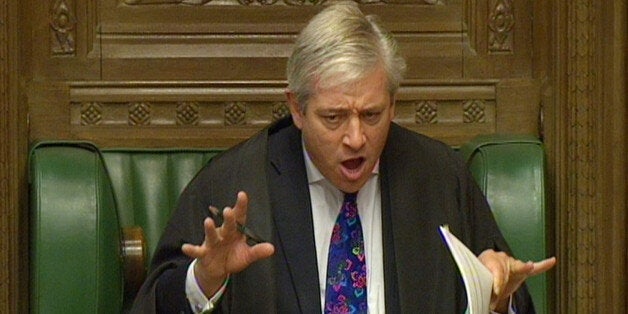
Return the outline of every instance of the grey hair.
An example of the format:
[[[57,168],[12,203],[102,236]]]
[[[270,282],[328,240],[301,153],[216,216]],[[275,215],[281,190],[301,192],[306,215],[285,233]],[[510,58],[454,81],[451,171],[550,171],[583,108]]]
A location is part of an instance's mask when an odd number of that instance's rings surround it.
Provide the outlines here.
[[[397,44],[392,35],[381,26],[377,17],[373,15],[365,16],[360,10],[355,2],[340,2],[328,7],[315,16],[301,32],[297,38],[293,52],[288,61],[287,67],[288,89],[295,94],[301,110],[304,111],[317,86],[321,88],[326,88],[346,85],[356,82],[370,74],[380,63],[386,71],[388,82],[388,91],[391,95],[395,94],[403,77],[406,66],[405,61],[398,51]]]

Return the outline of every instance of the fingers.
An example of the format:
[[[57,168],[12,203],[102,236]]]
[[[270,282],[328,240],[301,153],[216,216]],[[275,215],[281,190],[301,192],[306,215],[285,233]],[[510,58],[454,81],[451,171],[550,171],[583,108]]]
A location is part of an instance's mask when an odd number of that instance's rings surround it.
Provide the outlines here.
[[[203,243],[199,245],[185,244],[181,247],[182,252],[188,256],[198,260],[198,272],[202,274],[204,278],[212,278],[221,276],[228,273],[238,272],[259,260],[270,257],[274,252],[274,246],[268,242],[251,246],[247,244],[246,237],[240,224],[244,224],[248,207],[248,198],[245,192],[239,192],[233,208],[227,207],[222,211],[210,206],[209,211],[217,221],[223,221],[218,228],[213,219],[208,217],[203,222],[205,235]]]
[[[237,223],[244,225],[246,220],[246,216],[248,209],[248,195],[244,192],[240,191],[237,195],[236,203],[233,208],[228,207],[223,210],[223,223],[222,227],[224,227],[226,232],[232,233],[233,232],[237,232]]]
[[[529,275],[531,276],[535,276],[536,275],[541,274],[549,270],[555,266],[557,261],[555,257],[553,257],[534,263],[533,264],[533,268],[530,273]]]
[[[523,262],[512,257],[509,257],[508,261],[509,265],[509,280],[504,283],[503,288],[499,291],[505,296],[507,296],[514,292],[530,275],[529,275],[533,268],[534,267],[532,262]]]
[[[523,282],[528,278],[545,272],[555,266],[556,262],[556,258],[552,257],[535,263],[530,261],[524,262],[516,259],[502,252],[496,252],[492,250],[485,250],[479,257],[482,263],[490,270],[493,275],[493,292],[495,296],[495,302],[507,297],[520,287]]]
[[[248,208],[248,196],[245,192],[241,191],[237,193],[237,199],[234,208],[237,212],[237,218],[242,218],[246,218],[246,216]],[[240,221],[239,219],[237,220]]]
[[[181,250],[182,248],[183,253],[192,258],[200,258],[207,254],[210,246],[215,244],[219,242],[219,237],[216,228],[212,219],[210,218],[206,218],[203,223],[204,225],[205,237],[204,241],[201,245],[183,244]]]
[[[518,288],[525,279],[527,279],[535,269],[535,264],[531,262],[523,262],[505,254],[504,252],[496,252],[492,250],[485,250],[479,257],[482,262],[489,270],[493,276],[493,293],[497,296],[508,295]],[[539,268],[548,266],[544,263],[538,266]]]
[[[274,253],[274,247],[272,244],[268,243],[261,243],[255,245],[251,247],[251,258],[250,263],[252,263],[258,260],[264,259],[269,257],[273,255]]]
[[[205,251],[202,246],[198,246],[186,243],[182,245],[181,249],[184,254],[193,259],[202,257],[203,256]]]
[[[487,268],[491,272],[493,276],[493,291],[495,295],[500,295],[503,286],[509,281],[510,271],[510,265],[509,256],[502,252],[496,252],[492,250],[486,250],[480,254],[479,259]]]
[[[494,282],[493,289],[494,293],[498,296],[502,294],[502,288],[509,282],[510,278],[511,270],[511,266],[510,259],[502,252],[498,253],[500,258],[496,264],[496,266],[492,272],[494,276]]]
[[[511,275],[515,277],[513,278],[518,278],[522,276],[524,277],[524,279],[530,276],[530,272],[534,269],[534,264],[531,262],[524,262],[516,259],[512,257],[509,257],[509,268]]]
[[[213,245],[217,244],[220,240],[220,235],[219,237],[218,231],[215,225],[213,220],[210,218],[206,218],[203,223],[204,227],[205,235],[205,243],[208,245]]]

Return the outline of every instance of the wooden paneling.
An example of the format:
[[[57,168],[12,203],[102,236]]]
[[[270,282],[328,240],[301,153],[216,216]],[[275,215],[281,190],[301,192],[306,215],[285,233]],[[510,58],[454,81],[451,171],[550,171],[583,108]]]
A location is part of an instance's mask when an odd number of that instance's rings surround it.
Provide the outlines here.
[[[87,139],[104,146],[228,146],[243,139],[284,113],[285,63],[295,36],[304,23],[320,9],[319,1],[283,0],[36,0],[14,1],[0,0],[0,234],[0,275],[0,313],[27,313],[28,258],[26,146],[37,140],[64,139]],[[408,74],[398,96],[397,123],[456,145],[475,135],[494,132],[529,133],[541,135],[547,148],[549,205],[556,231],[555,251],[559,258],[556,280],[556,313],[626,313],[626,197],[627,141],[626,84],[626,0],[530,1],[496,0],[375,0],[363,5],[365,11],[377,13],[399,41],[408,62]]]
[[[110,80],[128,79],[141,80],[167,79],[198,80],[226,80],[285,79],[285,64],[295,36],[305,23],[320,10],[319,6],[304,5],[288,6],[280,2],[265,6],[244,6],[234,2],[209,2],[202,5],[184,5],[178,4],[154,5],[142,2],[135,4],[119,4],[114,0],[103,1],[102,9],[101,32],[103,60],[103,79]],[[418,1],[401,6],[389,5],[379,5],[365,6],[365,11],[378,14],[392,32],[399,34],[400,43],[408,58],[409,78],[461,78],[462,71],[461,1],[453,0],[444,5],[429,4]]]
[[[101,145],[178,146],[230,146],[248,137],[266,125],[288,114],[284,94],[285,86],[283,82],[259,82],[169,83],[115,83],[110,82],[54,84],[48,83],[36,88],[38,92],[30,96],[33,105],[31,111],[31,139],[36,140],[59,138],[77,138],[91,140]],[[538,126],[539,104],[539,85],[531,80],[508,80],[510,81],[476,82],[465,81],[455,82],[408,82],[401,87],[397,100],[396,122],[416,131],[435,137],[457,146],[477,135],[497,132],[510,133],[536,133]]]
[[[464,36],[465,44],[464,73],[465,77],[485,78],[500,78],[531,77],[532,69],[532,52],[534,47],[532,35],[533,21],[533,5],[529,2],[506,0],[491,0],[485,1],[471,0],[466,2],[464,21],[465,29]]]
[[[29,78],[23,81],[29,114],[29,141],[64,139],[90,140],[101,146],[163,147],[167,146],[206,147],[230,146],[248,137],[269,123],[287,113],[285,105],[285,64],[297,33],[320,8],[316,2],[292,0],[267,1],[225,0],[46,0],[47,5],[31,0],[23,4],[31,11],[23,26],[31,28],[29,40],[23,42]],[[396,122],[456,146],[480,134],[499,132],[540,134],[542,80],[532,75],[532,3],[503,0],[405,0],[401,1],[370,1],[362,6],[365,12],[377,14],[398,40],[408,64],[408,72],[397,97]]]
[[[554,101],[547,106],[546,142],[548,149],[548,164],[553,192],[556,221],[556,248],[559,264],[557,271],[557,305],[559,313],[626,313],[626,178],[628,174],[626,151],[627,124],[626,115],[626,72],[624,63],[626,59],[626,1],[556,1],[552,7],[557,34],[554,59],[545,60],[548,69],[554,69],[552,82]]]
[[[56,49],[66,47],[64,55],[54,54],[55,46],[37,45],[33,57],[35,82],[29,84],[28,89],[31,124],[31,141],[42,139],[88,139],[104,145],[176,146],[229,146],[247,137],[277,118],[277,111],[284,113],[285,64],[297,32],[321,7],[310,2],[164,1],[137,1],[103,0],[97,4],[72,0],[50,0],[51,10],[35,9],[36,26],[33,37],[41,42],[56,43]],[[400,90],[397,121],[407,127],[438,138],[452,145],[458,145],[478,134],[498,132],[539,133],[540,83],[531,76],[530,20],[524,19],[533,10],[529,3],[514,4],[510,1],[471,1],[451,0],[378,3],[363,6],[364,12],[377,14],[398,39],[408,64],[408,72]],[[67,20],[63,32],[67,47],[59,43],[58,20]]]
[[[27,150],[27,138],[26,109],[19,95],[19,75],[24,69],[19,58],[18,35],[20,16],[18,2],[6,0],[0,0],[0,266],[0,313],[22,313],[27,312],[28,274],[28,245],[27,174],[26,170]]]
[[[100,78],[100,53],[99,40],[97,35],[98,21],[97,2],[92,0],[88,1],[76,0],[47,0],[33,4],[29,7],[27,19],[33,22],[25,25],[25,29],[31,29],[32,38],[23,42],[30,47],[25,50],[30,58],[27,62],[32,62],[32,72],[28,73],[36,80],[91,80]],[[21,36],[27,36],[28,32],[24,32]]]

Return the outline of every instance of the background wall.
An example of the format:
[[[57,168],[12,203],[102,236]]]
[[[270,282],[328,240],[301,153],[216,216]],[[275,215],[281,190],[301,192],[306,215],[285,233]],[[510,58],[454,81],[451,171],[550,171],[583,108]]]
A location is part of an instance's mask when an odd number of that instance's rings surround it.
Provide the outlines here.
[[[146,0],[103,0],[99,1],[51,0],[49,8],[39,6],[29,11],[32,39],[24,44],[30,52],[29,78],[24,80],[30,117],[30,141],[55,138],[75,138],[88,139],[107,146],[124,144],[138,146],[219,146],[232,145],[288,112],[284,99],[285,65],[297,32],[322,7],[315,1],[281,0],[270,1]],[[388,29],[396,34],[409,65],[407,78],[400,92],[398,122],[456,145],[478,134],[498,131],[538,133],[541,80],[533,77],[533,7],[530,2],[515,6],[512,1],[407,1],[403,3],[386,3],[375,0],[364,5],[364,11],[378,14]]]
[[[39,140],[62,139],[87,139],[103,146],[186,146],[221,147],[233,145],[288,112],[284,100],[286,58],[298,30],[321,8],[317,1],[287,0],[79,0],[0,1],[0,264],[8,266],[0,268],[0,313],[26,312],[28,305],[28,185],[26,165],[29,145]],[[399,41],[410,68],[399,92],[397,122],[456,146],[478,134],[498,132],[533,133],[546,142],[555,250],[560,262],[555,273],[556,313],[626,313],[626,196],[627,192],[626,79],[626,1],[405,0],[377,1],[362,2],[365,12],[378,14]]]

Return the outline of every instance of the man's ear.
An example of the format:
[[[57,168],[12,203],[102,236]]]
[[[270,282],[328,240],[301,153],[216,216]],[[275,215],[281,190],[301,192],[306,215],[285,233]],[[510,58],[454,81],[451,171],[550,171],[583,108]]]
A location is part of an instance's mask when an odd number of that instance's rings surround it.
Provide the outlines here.
[[[396,105],[395,107],[396,100],[395,95],[393,95],[391,96],[390,105],[390,121],[391,121],[395,118],[396,112]]]
[[[287,100],[289,109],[294,123],[297,128],[301,129],[303,124],[304,114],[301,110],[296,96],[292,91],[288,90],[285,92]]]

